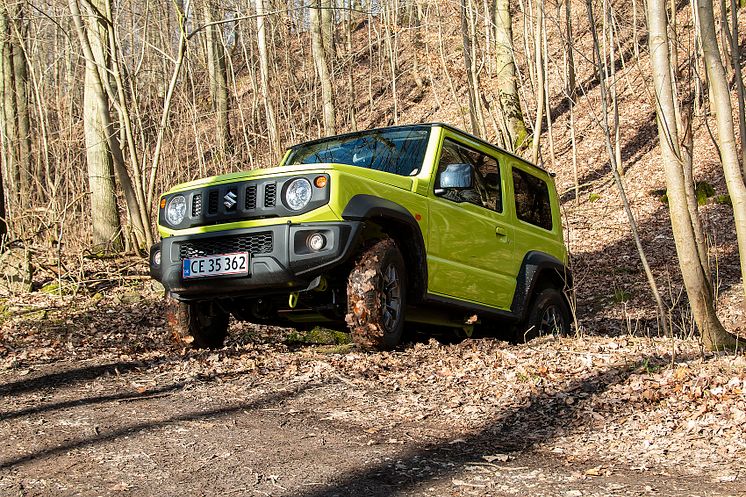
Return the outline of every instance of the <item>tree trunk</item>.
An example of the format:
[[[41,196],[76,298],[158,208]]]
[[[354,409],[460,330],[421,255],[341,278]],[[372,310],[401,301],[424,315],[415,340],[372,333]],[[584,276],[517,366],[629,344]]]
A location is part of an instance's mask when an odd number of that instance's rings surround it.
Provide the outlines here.
[[[87,1],[86,24],[84,25],[77,0],[69,0],[70,10],[86,61],[86,81],[84,97],[90,97],[91,105],[86,105],[85,113],[98,122],[93,129],[100,127],[100,135],[96,144],[103,151],[99,154],[94,154],[93,159],[106,157],[108,164],[113,166],[125,196],[129,217],[141,241],[144,237],[145,227],[141,217],[138,213],[141,209],[121,151],[116,129],[111,120],[108,95],[116,95],[108,80],[109,70],[106,47],[108,39],[105,24],[112,21],[105,17],[106,7],[101,0]],[[112,240],[111,249],[120,250],[121,240]],[[110,201],[116,209],[116,197]],[[112,187],[114,179],[109,176]],[[93,108],[98,116],[94,118]],[[89,156],[89,169],[91,166],[91,161]],[[97,193],[93,190],[92,195]]]
[[[257,44],[259,53],[260,77],[262,96],[264,102],[270,146],[270,153],[274,158],[281,152],[280,148],[279,135],[275,115],[274,102],[270,94],[269,87],[269,62],[265,28],[265,15],[264,0],[256,0],[257,20]]]
[[[321,84],[322,88],[322,97],[323,113],[324,131],[326,135],[332,135],[336,133],[336,122],[333,93],[330,73],[325,50],[323,45],[320,9],[320,0],[314,0],[310,7],[310,23],[312,39],[312,55]]]
[[[24,44],[27,34],[27,23],[24,19],[21,2],[16,2],[10,12],[11,21],[9,38],[12,46],[13,66],[15,90],[16,116],[16,135],[15,140],[17,144],[17,166],[20,179],[19,188],[22,199],[31,193],[30,186],[32,179],[32,165],[31,146],[30,123],[28,103],[28,79],[27,62]]]
[[[535,7],[536,24],[534,35],[535,68],[537,84],[535,89],[536,101],[536,121],[535,119],[532,141],[532,161],[536,164],[538,164],[540,149],[541,131],[543,119],[544,101],[545,93],[544,86],[545,82],[542,58],[542,37],[543,15],[543,4],[541,0],[537,0]]]
[[[422,38],[420,33],[421,25],[421,8],[417,0],[411,0],[408,7],[409,27],[411,34],[410,41],[412,45],[412,77],[420,93],[424,92],[424,85],[422,77],[420,73],[419,54],[422,50]]]
[[[20,182],[20,171],[18,165],[17,128],[15,89],[13,62],[13,46],[10,33],[12,28],[9,13],[4,7],[0,7],[1,11],[0,19],[2,23],[0,34],[2,41],[1,47],[2,51],[3,108],[3,127],[2,131],[3,147],[3,162],[5,169],[7,182],[12,196],[18,197]]]
[[[620,195],[625,213],[628,219],[633,240],[636,246],[649,286],[657,305],[660,324],[667,336],[669,331],[667,315],[656,283],[643,248],[634,216],[627,198],[623,182],[618,170],[616,155],[612,144],[611,133],[608,123],[609,115],[607,101],[606,74],[603,67],[606,54],[601,55],[592,4],[593,0],[585,0],[593,43],[593,48],[596,65],[595,70],[599,83],[601,106],[601,124],[604,134],[604,139],[611,167],[611,172]]]
[[[734,71],[738,100],[739,126],[739,130],[741,145],[741,165],[743,174],[746,174],[746,98],[740,62],[740,46],[739,48],[740,39],[738,25],[738,8],[736,0],[731,0],[732,39],[731,56],[731,61]]]
[[[320,11],[321,19],[322,41],[327,58],[327,63],[331,69],[336,56],[335,42],[334,35],[334,5],[332,0],[320,0],[321,13]]]
[[[504,118],[509,136],[505,142],[511,150],[518,150],[524,146],[528,135],[522,113],[516,79],[516,69],[514,59],[512,24],[512,18],[509,8],[509,0],[495,0],[495,14],[496,68],[500,109]]]
[[[566,89],[567,97],[571,100],[571,104],[574,103],[576,95],[576,76],[574,56],[574,45],[572,19],[571,0],[565,0],[565,18],[566,32],[567,76],[567,82]],[[636,44],[636,39],[634,41]]]
[[[112,158],[109,142],[110,136],[115,132],[108,124],[103,116],[109,113],[109,109],[101,95],[102,91],[97,64],[107,65],[108,51],[107,35],[104,28],[94,18],[87,21],[87,42],[90,46],[92,57],[86,57],[84,88],[84,100],[83,115],[91,208],[93,248],[97,252],[114,252],[122,250],[121,228],[116,199],[114,174]],[[102,0],[92,0],[93,7],[103,11]],[[71,6],[77,0],[70,0]]]
[[[732,203],[739,251],[742,280],[746,295],[746,187],[744,183],[739,158],[736,147],[729,87],[724,68],[718,48],[714,18],[712,0],[699,0],[698,5],[701,33],[701,42],[712,99],[711,107],[715,115],[717,125],[719,149],[727,187]]]
[[[671,223],[679,262],[693,315],[706,347],[711,350],[732,345],[732,340],[717,317],[713,303],[713,292],[705,262],[706,257],[697,246],[697,238],[703,235],[695,231],[702,228],[694,217],[699,214],[692,212],[687,202],[687,189],[685,169],[687,161],[691,162],[691,148],[680,147],[680,132],[682,127],[676,117],[679,113],[677,109],[678,102],[674,92],[675,85],[672,76],[665,0],[648,0],[648,12],[649,42],[654,89],[656,96],[656,107],[658,130],[663,166],[665,172]],[[684,143],[687,143],[688,125],[684,130]]]
[[[205,27],[208,71],[210,76],[212,105],[213,109],[216,114],[216,141],[218,150],[223,159],[231,151],[232,147],[229,118],[229,100],[224,46],[222,40],[221,31],[218,26],[212,25]],[[203,16],[205,23],[215,22],[216,18],[211,0],[206,0],[203,4]]]
[[[463,44],[463,53],[466,70],[468,84],[469,106],[469,111],[472,133],[477,136],[483,136],[484,130],[481,102],[479,95],[479,83],[473,47],[473,38],[471,32],[471,28],[473,21],[471,14],[471,9],[470,0],[461,0],[460,5],[462,38]]]

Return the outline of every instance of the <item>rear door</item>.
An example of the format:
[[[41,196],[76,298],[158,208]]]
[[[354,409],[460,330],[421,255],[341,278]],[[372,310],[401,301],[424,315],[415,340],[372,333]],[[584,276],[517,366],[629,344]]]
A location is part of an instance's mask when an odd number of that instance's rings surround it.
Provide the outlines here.
[[[515,211],[515,253],[517,261],[522,261],[526,254],[531,251],[539,251],[552,255],[563,262],[566,254],[562,240],[562,228],[559,216],[559,208],[556,195],[552,195],[553,189],[550,185],[551,178],[545,173],[526,166],[517,160],[513,160],[510,164],[511,191],[509,209]]]

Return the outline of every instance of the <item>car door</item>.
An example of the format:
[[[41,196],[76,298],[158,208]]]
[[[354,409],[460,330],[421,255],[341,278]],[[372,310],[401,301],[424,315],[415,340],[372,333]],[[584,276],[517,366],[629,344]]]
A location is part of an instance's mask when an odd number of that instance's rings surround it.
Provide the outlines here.
[[[430,204],[430,225],[428,235],[428,290],[432,294],[489,306],[509,311],[515,287],[515,274],[510,274],[514,247],[513,230],[504,208],[505,179],[495,154],[479,143],[445,131],[438,160],[438,169]],[[470,164],[476,173],[475,182],[475,191],[452,191],[440,188],[440,174],[450,164]]]

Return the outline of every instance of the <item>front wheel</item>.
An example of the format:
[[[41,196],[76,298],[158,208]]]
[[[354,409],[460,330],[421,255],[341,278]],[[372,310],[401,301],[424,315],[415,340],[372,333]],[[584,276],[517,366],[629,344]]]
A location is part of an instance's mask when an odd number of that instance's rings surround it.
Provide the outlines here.
[[[222,347],[227,335],[229,319],[229,314],[221,309],[218,305],[212,302],[185,303],[170,299],[167,305],[167,324],[173,337],[179,342],[188,344],[194,348],[208,348],[213,349]]]
[[[396,347],[401,341],[404,328],[404,313],[406,297],[406,276],[403,258],[394,240],[388,238],[379,241],[361,254],[349,276],[347,290],[347,311],[346,320],[354,342],[363,349],[387,350]]]
[[[570,328],[570,311],[565,299],[561,292],[555,288],[545,288],[538,293],[533,300],[532,304],[528,317],[523,325],[518,327],[518,332],[517,341],[522,342],[541,336],[554,334],[559,335],[565,335],[569,334]]]

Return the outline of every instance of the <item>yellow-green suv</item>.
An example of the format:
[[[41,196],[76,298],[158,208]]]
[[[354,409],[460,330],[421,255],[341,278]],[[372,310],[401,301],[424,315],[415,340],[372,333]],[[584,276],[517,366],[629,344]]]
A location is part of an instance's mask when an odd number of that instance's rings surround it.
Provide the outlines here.
[[[478,321],[511,323],[520,338],[570,329],[570,310],[564,291],[571,285],[563,239],[558,198],[552,176],[544,170],[475,137],[444,124],[420,124],[363,131],[311,141],[289,148],[279,167],[206,178],[176,186],[161,197],[159,216],[160,242],[150,249],[150,272],[181,305],[170,322],[192,336],[195,347],[220,347],[226,337],[229,315],[251,322],[284,325],[346,323],[356,343],[367,348],[390,349],[401,342],[405,321],[468,327]]]

